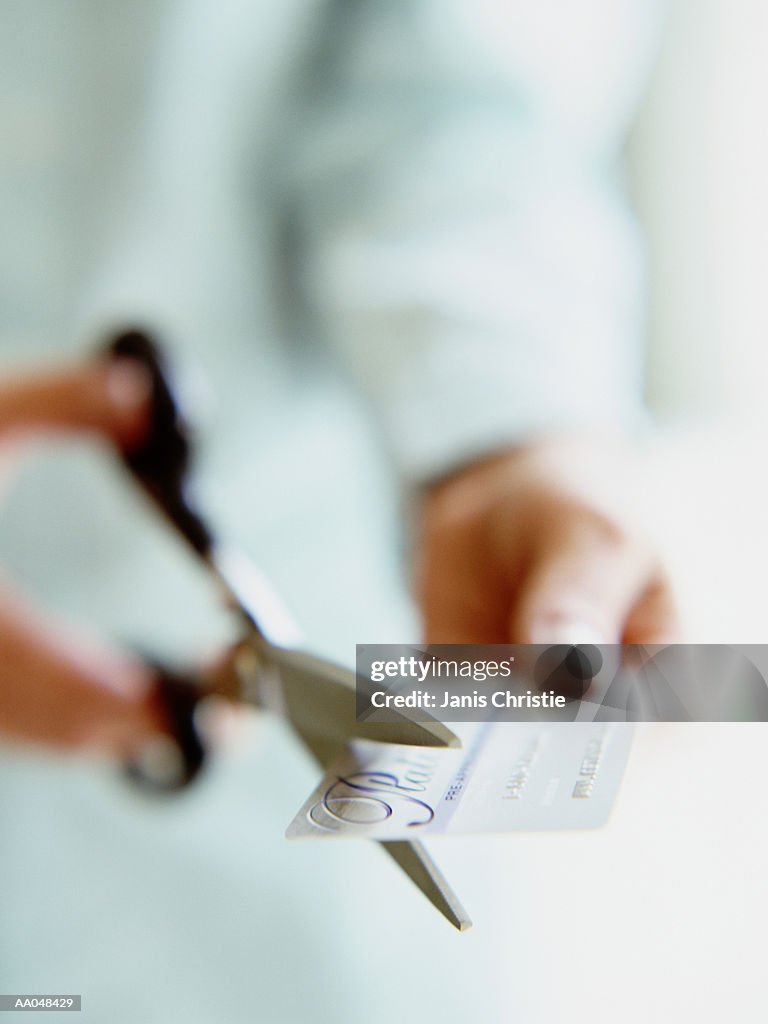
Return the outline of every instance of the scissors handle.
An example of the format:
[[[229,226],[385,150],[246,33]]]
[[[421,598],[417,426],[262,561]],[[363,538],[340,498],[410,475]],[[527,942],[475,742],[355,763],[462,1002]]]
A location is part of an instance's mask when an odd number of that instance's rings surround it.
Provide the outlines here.
[[[150,379],[150,408],[146,432],[139,444],[119,453],[127,469],[199,556],[207,559],[213,547],[212,535],[190,498],[189,475],[192,453],[191,430],[179,407],[168,366],[159,347],[147,332],[132,328],[111,339],[104,350],[107,358],[117,360],[129,359],[139,363]],[[206,691],[188,678],[153,663],[156,679],[154,696],[166,719],[168,734],[151,743],[125,767],[130,779],[142,788],[154,791],[174,791],[184,788],[198,776],[206,759],[205,743],[197,724],[195,711]]]
[[[197,778],[207,759],[206,744],[200,731],[197,713],[198,705],[207,692],[192,680],[154,664],[156,674],[153,695],[166,721],[168,733],[150,741],[139,753],[125,764],[125,773],[132,783],[146,791],[172,793],[185,788]]]
[[[212,535],[190,498],[189,475],[191,460],[191,430],[180,409],[172,384],[168,366],[159,348],[147,333],[137,330],[129,330],[112,339],[106,347],[106,356],[111,359],[130,359],[140,364],[149,377],[151,384],[149,420],[144,439],[137,445],[120,453],[126,467],[200,557],[207,557],[213,546]]]

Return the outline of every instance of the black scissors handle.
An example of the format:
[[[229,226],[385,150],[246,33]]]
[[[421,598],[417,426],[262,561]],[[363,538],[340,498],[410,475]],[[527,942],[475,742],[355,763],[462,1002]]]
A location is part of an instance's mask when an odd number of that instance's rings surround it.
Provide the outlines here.
[[[154,699],[159,704],[169,733],[152,741],[138,754],[125,764],[125,773],[132,783],[145,790],[168,793],[184,789],[198,777],[207,760],[207,749],[200,731],[196,712],[200,701],[205,695],[204,690],[191,682],[189,678],[155,665]]]
[[[146,332],[131,330],[120,334],[109,342],[106,349],[107,358],[133,360],[143,368],[151,381],[149,422],[144,437],[139,444],[120,453],[127,468],[197,554],[204,557],[210,553],[213,543],[211,533],[191,501],[189,491],[189,476],[192,454],[191,430],[181,411],[172,384],[168,365],[159,347]]]
[[[151,381],[149,421],[144,437],[136,446],[119,452],[127,469],[198,555],[204,558],[210,554],[213,544],[211,533],[190,500],[188,481],[192,452],[190,428],[180,410],[163,353],[148,333],[132,328],[111,339],[106,346],[105,353],[108,359],[130,359],[141,365]],[[153,744],[127,766],[127,774],[138,785],[156,791],[174,791],[185,787],[197,777],[206,759],[206,749],[195,715],[197,705],[206,692],[203,687],[185,676],[153,664],[155,675],[155,698],[165,717],[169,735],[154,746],[161,756],[152,756]]]

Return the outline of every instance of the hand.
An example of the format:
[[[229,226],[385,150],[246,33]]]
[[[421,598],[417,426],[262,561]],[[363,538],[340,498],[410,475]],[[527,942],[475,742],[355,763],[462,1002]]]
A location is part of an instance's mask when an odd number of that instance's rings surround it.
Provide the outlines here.
[[[423,613],[427,643],[668,643],[678,639],[679,624],[670,588],[651,543],[644,536],[632,512],[642,498],[636,464],[627,448],[612,449],[583,440],[553,440],[515,449],[471,467],[434,486],[425,498],[416,591]]]
[[[138,748],[145,739],[163,729],[160,714],[150,699],[151,675],[141,663],[49,621],[30,607],[25,600],[8,587],[0,585],[0,732],[10,737],[62,747],[100,747],[126,754]],[[127,447],[141,438],[148,398],[148,382],[139,368],[125,363],[94,364],[7,378],[0,385],[0,455],[15,455],[32,436],[85,431],[101,435]]]

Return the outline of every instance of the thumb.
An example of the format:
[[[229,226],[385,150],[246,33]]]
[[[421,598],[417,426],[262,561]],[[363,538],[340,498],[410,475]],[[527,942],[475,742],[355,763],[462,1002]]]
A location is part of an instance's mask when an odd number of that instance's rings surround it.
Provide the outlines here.
[[[0,437],[44,430],[95,430],[111,436],[123,445],[130,445],[140,438],[146,416],[150,395],[151,382],[143,368],[130,360],[119,360],[108,363],[100,361],[84,365],[12,375],[0,381]]]
[[[617,529],[596,529],[588,524],[580,524],[544,539],[522,582],[509,617],[510,641],[517,643],[550,644],[616,644],[621,642],[626,620],[649,575],[649,554],[638,544],[625,539]]]

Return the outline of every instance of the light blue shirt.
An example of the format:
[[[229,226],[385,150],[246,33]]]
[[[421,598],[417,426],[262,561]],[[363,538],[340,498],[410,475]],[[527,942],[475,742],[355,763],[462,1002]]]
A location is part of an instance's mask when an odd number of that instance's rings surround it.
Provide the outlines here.
[[[356,640],[407,641],[417,629],[398,575],[391,467],[407,482],[420,482],[468,458],[556,428],[634,423],[640,413],[643,258],[622,187],[621,150],[654,45],[655,5],[625,0],[538,1],[378,0],[363,2],[220,0],[7,0],[2,4],[0,350],[7,364],[81,349],[122,321],[149,323],[166,339],[206,410],[202,418],[201,498],[223,536],[244,546],[274,578],[315,648],[350,661]],[[458,842],[434,852],[465,901],[491,892],[482,929],[460,941],[372,845],[286,845],[281,832],[315,779],[314,768],[271,726],[264,741],[224,756],[200,791],[167,807],[142,805],[107,772],[6,749],[0,764],[3,836],[0,842],[0,990],[83,992],[83,1023],[347,1021],[521,1019],[536,1024],[524,979],[526,921],[537,903],[509,870],[514,850],[500,840]],[[83,445],[32,464],[0,519],[1,562],[58,612],[167,655],[193,659],[226,632],[208,589],[182,551],[141,506],[107,454]]]

